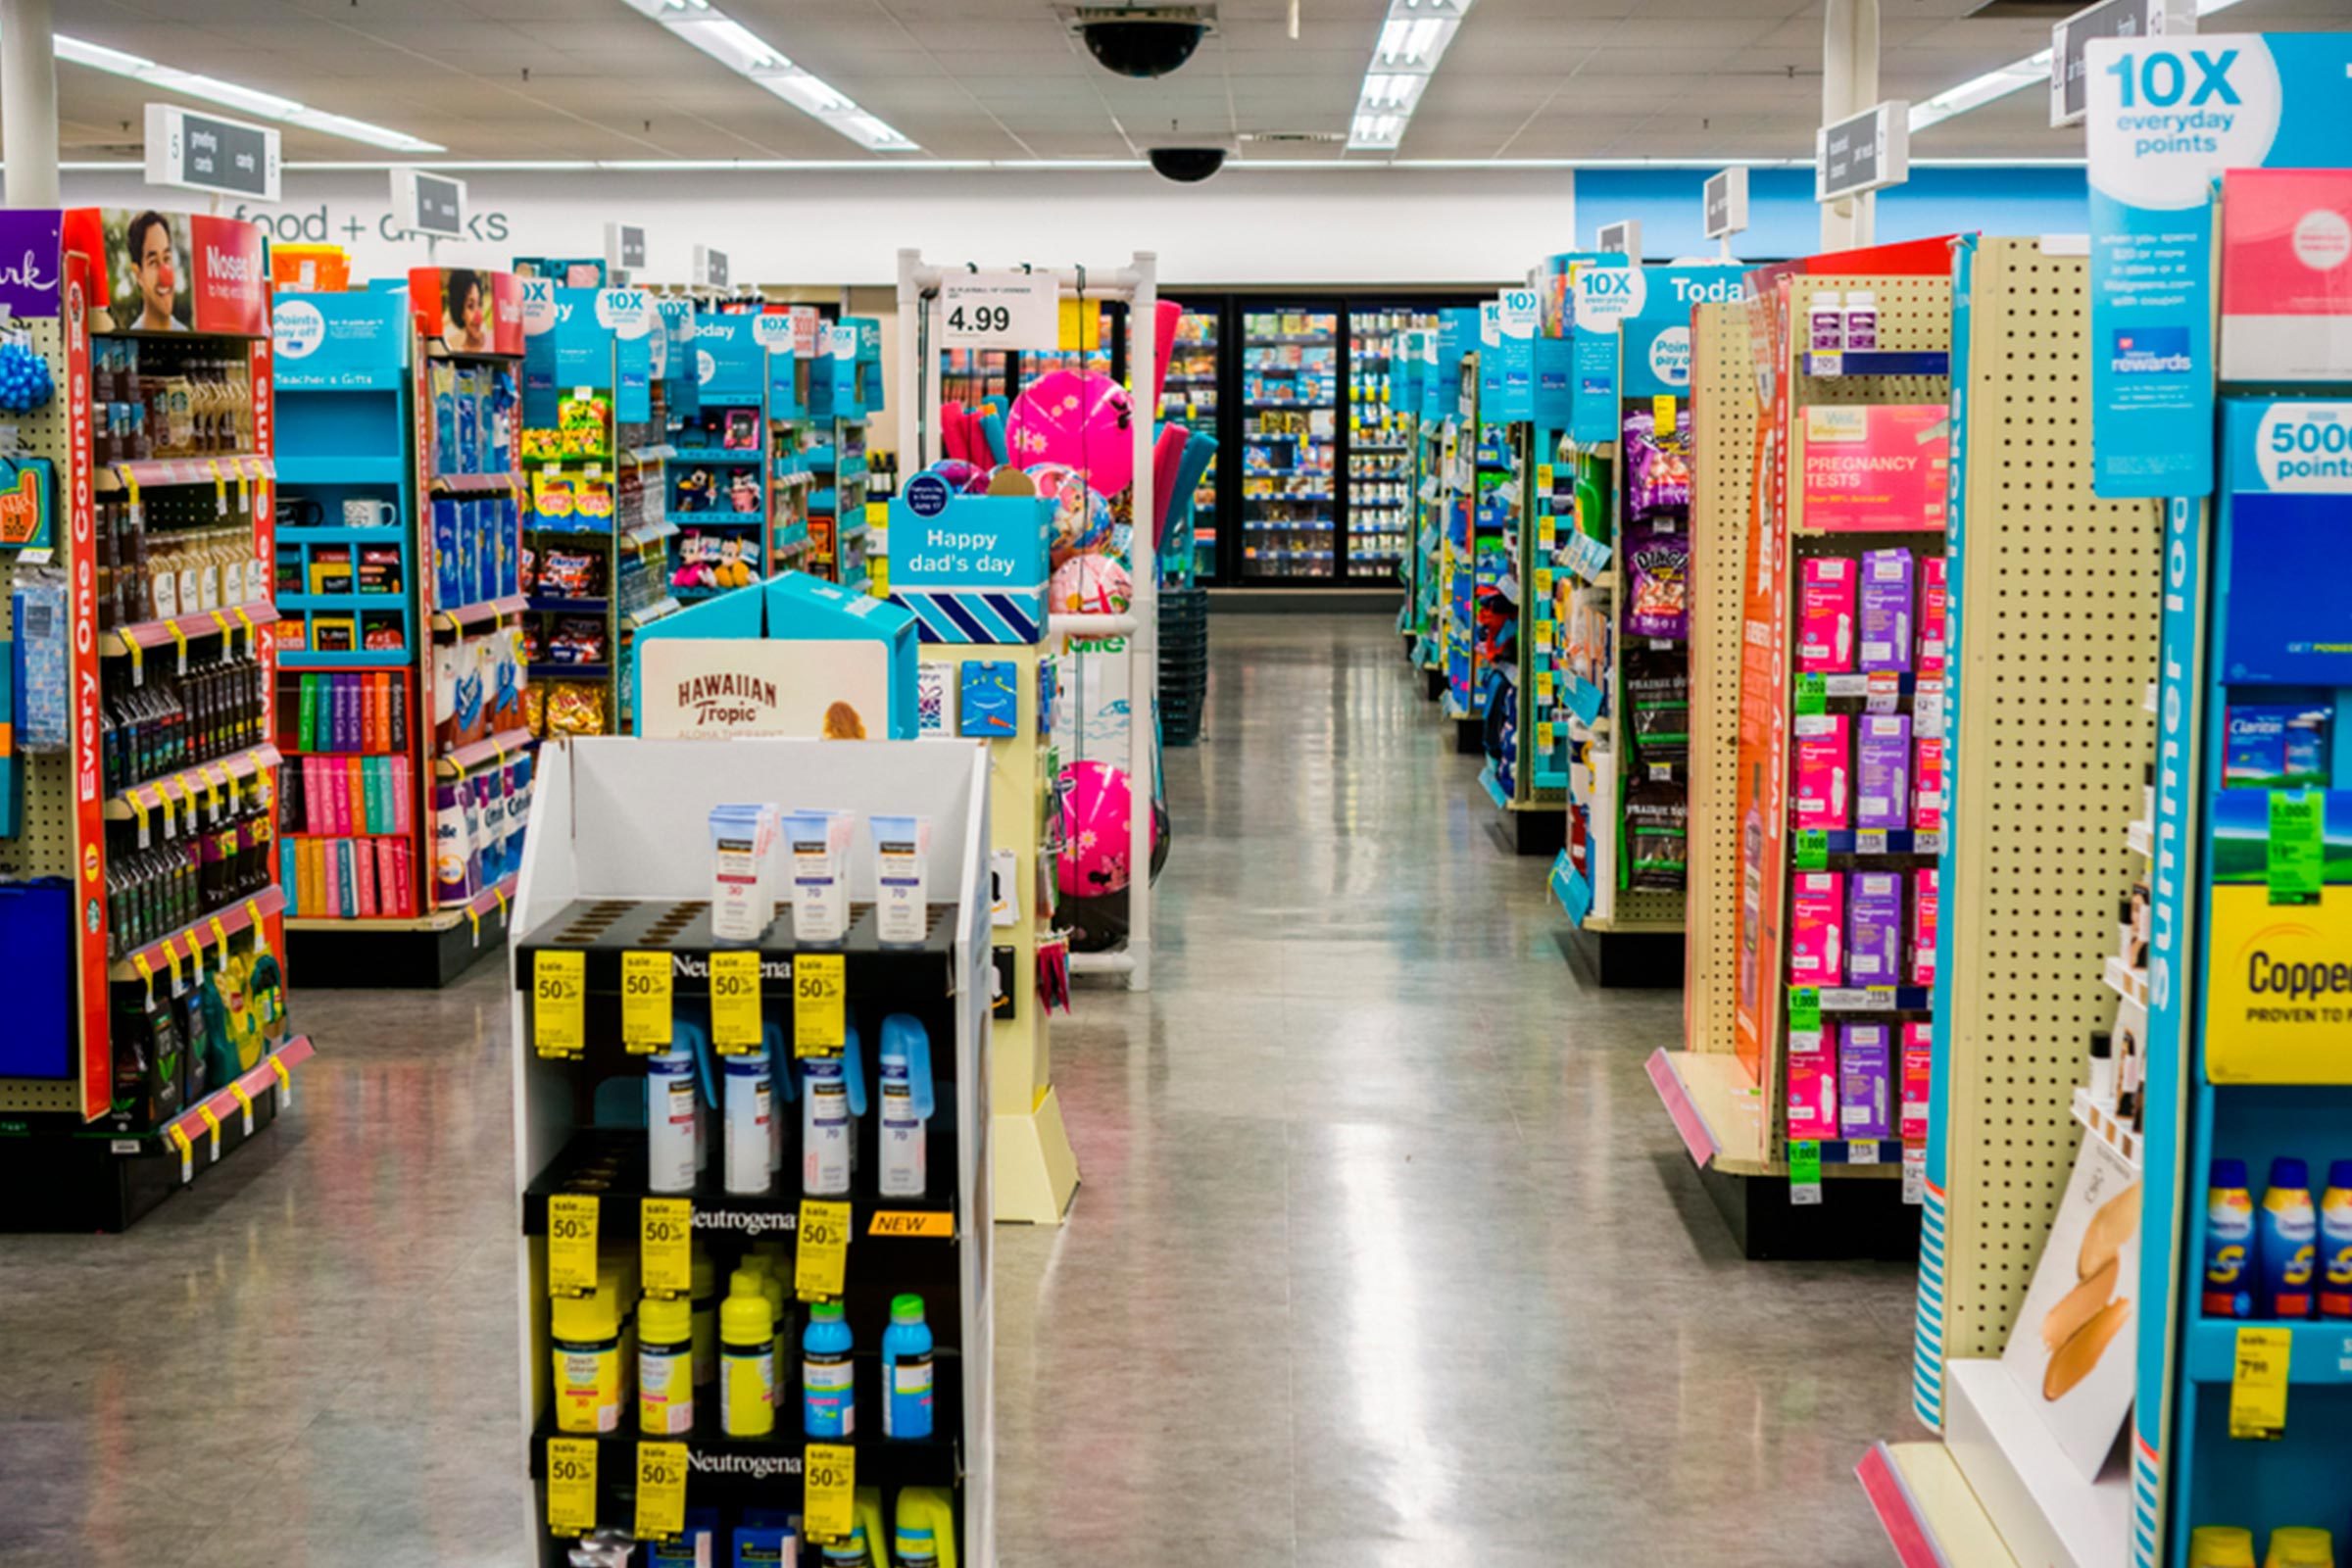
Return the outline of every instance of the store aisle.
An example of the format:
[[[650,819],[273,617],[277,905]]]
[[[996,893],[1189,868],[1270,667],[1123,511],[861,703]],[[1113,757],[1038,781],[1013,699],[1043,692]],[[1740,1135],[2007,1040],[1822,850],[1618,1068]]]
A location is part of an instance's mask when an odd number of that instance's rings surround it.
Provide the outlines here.
[[[1250,1568],[1749,1562],[1766,1543],[1817,1568],[1866,1568],[1888,1559],[1849,1470],[1870,1440],[1906,1429],[1911,1271],[1899,1267],[1743,1264],[1732,1255],[1640,1068],[1680,1028],[1674,996],[1585,993],[1559,960],[1540,865],[1499,852],[1470,760],[1449,755],[1382,616],[1218,616],[1205,744],[1168,755],[1178,841],[1162,883],[1158,989],[1147,996],[1090,990],[1054,1028],[1058,1080],[1086,1178],[1066,1228],[998,1232],[1001,1558],[1010,1568],[1190,1563]],[[0,1238],[0,1342],[20,1348],[0,1429],[0,1564],[221,1568],[528,1562],[516,1389],[508,1016],[500,967],[443,994],[299,995],[301,1022],[323,1042],[287,1125],[122,1238]]]

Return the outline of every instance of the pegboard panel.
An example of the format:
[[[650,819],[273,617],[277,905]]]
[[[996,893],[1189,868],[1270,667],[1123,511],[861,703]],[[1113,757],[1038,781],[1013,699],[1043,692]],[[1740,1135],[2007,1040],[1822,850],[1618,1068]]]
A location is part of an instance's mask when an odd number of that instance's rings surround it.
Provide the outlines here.
[[[1694,310],[1690,378],[1693,422],[1690,602],[1690,764],[1686,922],[1685,1039],[1689,1051],[1730,1053],[1734,1048],[1739,934],[1739,857],[1736,805],[1742,596],[1758,413],[1744,304],[1702,304]]]
[[[1791,329],[1790,401],[1795,408],[1816,404],[1940,402],[1946,397],[1946,378],[1924,376],[1812,377],[1798,373],[1806,347],[1806,302],[1814,286],[1849,293],[1858,289],[1871,292],[1877,300],[1880,348],[1905,352],[1944,352],[1950,348],[1951,290],[1948,276],[1836,276],[1797,278],[1790,291]]]
[[[2087,1035],[2112,1024],[2118,1000],[2102,981],[2102,959],[2113,948],[2117,906],[2147,863],[2128,850],[2127,828],[2141,815],[2144,771],[2154,755],[2154,717],[2142,710],[2142,695],[2157,673],[2162,531],[2157,502],[2098,500],[2091,492],[2087,260],[2043,254],[2036,240],[1984,239],[1976,258],[1969,335],[1960,590],[1963,603],[1951,772],[1953,796],[1940,908],[1953,926],[1946,1011],[1945,1255],[1941,1352],[1948,1357],[1998,1356],[2037,1261],[2082,1134],[2071,1115],[2072,1088],[2085,1079]]]

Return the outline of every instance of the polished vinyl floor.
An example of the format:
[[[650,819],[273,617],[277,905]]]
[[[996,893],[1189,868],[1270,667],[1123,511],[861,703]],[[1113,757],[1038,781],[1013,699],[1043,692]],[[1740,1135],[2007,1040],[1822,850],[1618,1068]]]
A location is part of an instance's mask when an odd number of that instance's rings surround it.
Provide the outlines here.
[[[1159,887],[1160,956],[1150,995],[1087,990],[1054,1031],[1057,1080],[1085,1179],[1065,1227],[999,1229],[1000,1557],[1010,1568],[1597,1568],[1620,1563],[1869,1568],[1891,1559],[1850,1472],[1873,1439],[1906,1434],[1912,1271],[1879,1264],[1745,1264],[1734,1254],[1642,1072],[1642,1057],[1680,1032],[1677,996],[1586,990],[1561,962],[1540,864],[1499,850],[1471,760],[1455,757],[1382,615],[1218,615],[1204,743],[1167,756],[1176,843]],[[291,1119],[122,1238],[0,1238],[0,1563],[83,1568],[529,1563],[518,1432],[507,1012],[499,973],[485,968],[444,994],[298,995],[299,1021],[322,1043]]]

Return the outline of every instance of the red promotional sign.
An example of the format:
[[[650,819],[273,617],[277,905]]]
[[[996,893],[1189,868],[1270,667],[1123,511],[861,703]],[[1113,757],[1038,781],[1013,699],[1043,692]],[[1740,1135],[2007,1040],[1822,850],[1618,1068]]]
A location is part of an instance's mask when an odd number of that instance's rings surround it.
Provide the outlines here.
[[[269,328],[263,236],[259,225],[235,220],[148,209],[80,209],[67,210],[63,221],[64,246],[86,257],[90,308],[108,310],[117,332],[199,332],[266,336]]]
[[[77,980],[82,1115],[86,1121],[101,1117],[111,1104],[111,1078],[100,687],[97,649],[95,515],[93,498],[89,311],[92,270],[87,256],[75,252],[65,259],[64,316],[69,468],[67,495],[73,543],[71,595],[74,789]]]
[[[195,331],[261,337],[268,335],[267,267],[261,230],[253,223],[205,215],[188,217],[192,270],[192,324]]]
[[[489,273],[494,311],[493,333],[494,352],[518,357],[524,353],[524,333],[521,301],[521,277],[510,272]]]

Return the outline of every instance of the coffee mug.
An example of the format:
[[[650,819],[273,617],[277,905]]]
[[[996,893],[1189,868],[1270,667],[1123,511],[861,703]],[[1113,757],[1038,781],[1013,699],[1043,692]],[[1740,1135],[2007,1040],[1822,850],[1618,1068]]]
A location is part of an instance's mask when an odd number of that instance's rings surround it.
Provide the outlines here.
[[[286,511],[289,522],[295,526],[318,526],[323,524],[324,513],[322,504],[316,499],[307,497],[295,497],[282,500],[281,504]]]
[[[397,505],[390,501],[367,498],[352,498],[344,500],[342,507],[345,525],[356,527],[396,526],[399,514]]]

